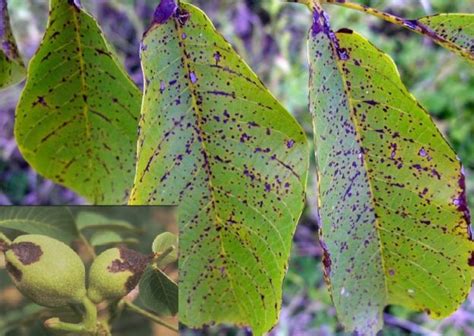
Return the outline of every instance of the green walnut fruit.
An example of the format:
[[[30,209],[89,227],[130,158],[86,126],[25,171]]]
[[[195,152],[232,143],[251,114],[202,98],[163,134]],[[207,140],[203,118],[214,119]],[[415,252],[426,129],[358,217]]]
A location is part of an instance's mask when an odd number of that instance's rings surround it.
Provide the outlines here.
[[[100,254],[94,261],[90,269],[89,280],[88,297],[95,303],[99,303],[105,300],[113,300],[121,298],[127,295],[138,283],[146,267],[151,258],[140,253],[125,247],[118,247],[109,249]]]
[[[48,307],[60,307],[75,302],[81,302],[86,295],[85,280],[85,268],[81,259],[70,247],[55,239],[41,235],[23,235],[18,237],[10,244],[5,252],[6,268],[15,285],[24,295],[40,305]]]

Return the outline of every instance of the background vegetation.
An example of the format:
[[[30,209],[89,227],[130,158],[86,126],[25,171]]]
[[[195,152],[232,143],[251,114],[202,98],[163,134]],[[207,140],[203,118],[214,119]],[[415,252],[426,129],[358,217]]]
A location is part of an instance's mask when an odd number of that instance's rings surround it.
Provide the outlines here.
[[[458,153],[466,169],[469,202],[472,208],[474,197],[474,68],[467,62],[417,35],[360,13],[332,6],[328,10],[335,27],[349,27],[363,34],[377,46],[391,55],[399,67],[402,78],[411,91],[430,112],[441,130]],[[311,137],[311,120],[308,110],[308,73],[306,35],[311,23],[310,13],[302,6],[275,0],[190,0],[205,10],[218,28],[252,67],[270,89],[297,118]],[[307,208],[302,218],[295,238],[294,251],[284,289],[284,304],[279,324],[272,330],[272,335],[342,335],[322,275],[320,250],[317,237],[317,216],[314,178],[310,176]],[[21,86],[0,92],[0,204],[80,204],[84,201],[72,193],[38,176],[22,159],[15,145],[12,133],[15,107]],[[141,87],[142,78],[137,50],[142,32],[146,29],[157,0],[82,0],[83,5],[96,16],[105,33],[118,51],[134,81]],[[384,335],[474,335],[474,296],[471,296],[458,312],[443,321],[433,321],[424,314],[413,313],[397,307],[390,307],[386,310]],[[29,59],[37,48],[46,24],[48,8],[47,0],[9,0],[14,29],[22,53]],[[441,0],[359,0],[365,4],[410,18],[441,12],[474,12],[474,2],[470,0],[449,1]],[[234,335],[247,333],[230,328],[213,328],[201,332],[185,331],[183,335]]]

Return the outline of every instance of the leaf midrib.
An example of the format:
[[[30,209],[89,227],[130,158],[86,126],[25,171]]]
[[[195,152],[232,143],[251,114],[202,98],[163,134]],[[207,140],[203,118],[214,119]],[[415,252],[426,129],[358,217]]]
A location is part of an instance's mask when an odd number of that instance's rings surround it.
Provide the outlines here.
[[[183,39],[182,40],[183,32],[177,18],[173,18],[173,21],[178,34],[178,39],[180,42],[180,47],[179,47],[182,57],[185,70],[188,72],[186,81],[189,88],[192,101],[192,108],[198,123],[197,128],[200,134],[201,139],[200,143],[201,145],[201,149],[205,152],[207,157],[203,155],[205,170],[208,177],[208,187],[212,201],[212,206],[215,219],[214,224],[218,224],[223,225],[223,221],[217,214],[215,190],[212,181],[212,174],[210,170],[209,152],[208,151],[205,144],[205,134],[202,133],[202,117],[199,112],[199,108],[197,103],[195,86],[190,79],[191,67],[187,60],[186,51],[186,45]],[[231,277],[229,272],[225,266],[224,270],[231,285],[231,292],[242,316],[248,316],[248,315],[242,305],[241,301],[237,298],[234,286],[235,280]],[[221,247],[221,252],[225,258],[226,254],[225,249],[223,244],[222,233],[218,231],[220,247]]]
[[[77,15],[77,11],[74,9],[69,9],[73,11],[72,12],[73,24],[74,24],[75,38],[79,51],[78,52],[80,57],[78,57],[80,70],[81,92],[83,96],[78,98],[83,100],[82,109],[82,113],[84,117],[85,128],[87,141],[86,141],[90,154],[92,151],[90,144],[91,137],[90,126],[91,128],[88,114],[89,110],[88,105],[84,102],[83,97],[87,95],[88,91],[85,76],[85,64],[83,60],[84,56],[81,38],[80,33],[80,28],[79,21]],[[92,169],[92,161],[89,153],[88,158],[89,168]]]
[[[346,83],[347,78],[341,66],[339,56],[337,52],[336,47],[330,37],[325,34],[326,38],[328,39],[335,64],[342,80],[341,80],[344,92],[347,99],[347,103],[351,120],[356,132],[355,137],[357,142],[361,149],[362,160],[364,169],[367,177],[366,178],[370,195],[370,201],[374,210],[375,223],[374,228],[377,235],[377,242],[379,247],[381,264],[383,275],[385,291],[385,301],[388,302],[389,291],[388,293],[387,274],[386,267],[384,261],[384,257],[383,246],[379,228],[380,225],[376,210],[377,208],[374,198],[374,189],[370,180],[368,167],[366,162],[366,158],[360,138],[360,130],[358,124],[355,119],[353,101],[351,91]],[[339,38],[334,34],[335,38]]]

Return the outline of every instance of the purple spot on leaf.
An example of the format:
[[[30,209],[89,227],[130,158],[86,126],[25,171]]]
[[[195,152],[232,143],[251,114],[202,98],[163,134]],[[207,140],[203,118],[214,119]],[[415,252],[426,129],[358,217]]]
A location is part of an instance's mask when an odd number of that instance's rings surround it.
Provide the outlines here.
[[[467,204],[466,188],[464,171],[462,167],[461,174],[459,181],[459,186],[461,190],[460,194],[457,198],[453,200],[453,204],[457,207],[458,211],[462,212],[465,220],[467,224],[469,238],[472,240],[472,236],[470,228],[470,211]]]
[[[441,176],[439,172],[435,169],[434,168],[431,170],[432,176],[433,176],[437,178],[439,180],[441,180]]]
[[[197,82],[197,78],[195,73],[191,71],[189,74],[189,77],[191,81],[193,84]]]
[[[397,144],[396,143],[392,143],[390,144],[391,150],[391,159],[394,159],[396,155],[397,148]]]
[[[471,254],[468,260],[468,265],[470,266],[474,266],[474,252],[471,252]]]
[[[218,65],[219,61],[220,63],[221,57],[222,55],[218,52],[220,51],[216,51],[213,56],[214,56],[215,62],[216,60],[216,65]]]

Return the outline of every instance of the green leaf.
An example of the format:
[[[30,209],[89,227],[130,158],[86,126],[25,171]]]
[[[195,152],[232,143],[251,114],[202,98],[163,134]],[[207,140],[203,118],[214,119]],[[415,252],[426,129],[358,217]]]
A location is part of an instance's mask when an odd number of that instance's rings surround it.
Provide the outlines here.
[[[323,263],[339,319],[347,329],[365,335],[373,335],[382,327],[382,311],[387,304],[395,304],[429,312],[432,317],[439,318],[447,316],[457,309],[469,292],[472,278],[473,248],[469,230],[469,212],[467,208],[464,181],[461,166],[455,154],[439,132],[428,114],[406,89],[391,58],[376,48],[361,36],[347,29],[332,34],[326,15],[316,9],[314,13],[314,22],[309,39],[309,51],[311,66],[310,108],[314,116],[314,127],[319,186],[319,203],[322,228]]]
[[[432,37],[434,41],[444,47],[453,51],[474,63],[474,14],[443,14],[445,13],[424,17],[418,20],[419,25],[422,30],[425,26],[428,36]],[[415,20],[413,23],[417,23]]]
[[[95,247],[100,246],[122,243],[129,244],[134,244],[138,243],[138,240],[134,238],[125,238],[115,231],[107,230],[96,231],[91,237],[90,240],[90,244]]]
[[[25,68],[17,47],[11,28],[6,0],[0,0],[0,90],[20,82],[24,78],[26,73]]]
[[[281,291],[294,231],[303,207],[308,165],[308,149],[305,134],[295,120],[266,89],[259,79],[216,30],[206,15],[194,6],[182,2],[177,10],[172,0],[162,0],[155,13],[155,22],[143,38],[141,55],[146,84],[141,116],[137,173],[130,204],[178,204],[178,215],[180,226],[180,321],[191,327],[200,327],[205,324],[224,322],[252,326],[255,335],[260,335],[267,331],[276,323],[281,304]]]
[[[149,266],[145,271],[139,283],[140,296],[139,296],[145,307],[160,315],[174,315],[178,313],[178,285],[159,269]]]
[[[174,247],[173,251],[166,256],[160,261],[160,265],[164,266],[177,260],[178,256],[178,236],[169,232],[165,232],[158,235],[155,239],[152,245],[152,249],[154,253],[159,254],[164,252],[171,247]]]
[[[93,18],[78,6],[76,1],[52,0],[48,26],[40,48],[30,63],[26,85],[19,102],[16,114],[15,134],[20,149],[26,160],[41,174],[72,189],[95,203],[115,204],[125,202],[133,180],[135,160],[136,135],[141,99],[140,91],[131,81],[116,58]]]
[[[135,230],[136,228],[127,221],[110,218],[104,216],[100,214],[95,212],[85,211],[81,211],[77,216],[76,220],[76,224],[77,228],[81,231],[87,229],[104,229],[127,230]]]
[[[68,244],[79,236],[75,226],[73,217],[70,211],[67,207],[50,206],[44,207],[39,207],[17,206],[15,207],[0,207],[0,227],[16,230],[32,234],[43,234],[62,241]]]
[[[0,329],[3,335],[10,334],[11,331],[19,329],[29,324],[33,321],[40,319],[41,315],[45,313],[46,308],[40,306],[35,304],[28,304],[26,306],[9,310],[9,311],[4,314],[0,315]]]

